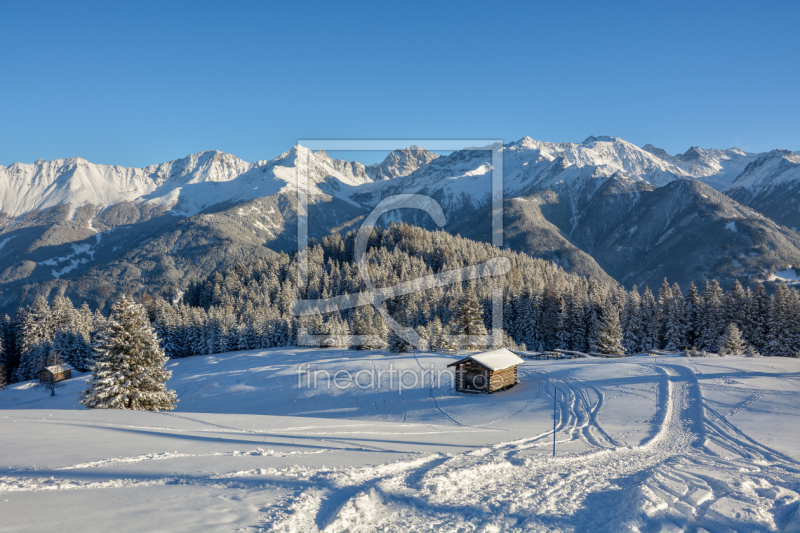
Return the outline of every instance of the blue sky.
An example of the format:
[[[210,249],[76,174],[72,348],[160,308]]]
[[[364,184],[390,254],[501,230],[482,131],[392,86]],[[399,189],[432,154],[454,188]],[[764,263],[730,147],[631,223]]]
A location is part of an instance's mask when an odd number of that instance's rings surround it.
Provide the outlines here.
[[[527,135],[546,141],[579,142],[591,135],[616,135],[641,146],[649,142],[676,154],[693,145],[761,151],[777,148],[800,149],[800,2],[611,3],[603,2],[403,3],[133,2],[30,2],[0,3],[0,68],[0,164],[77,156],[99,163],[139,166],[175,159],[204,149],[221,149],[249,161],[274,158],[301,138],[499,138],[509,142]]]

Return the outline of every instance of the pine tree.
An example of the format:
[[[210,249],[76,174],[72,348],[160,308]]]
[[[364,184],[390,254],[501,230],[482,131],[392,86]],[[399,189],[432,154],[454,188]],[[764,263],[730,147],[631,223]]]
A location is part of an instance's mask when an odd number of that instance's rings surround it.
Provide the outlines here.
[[[478,300],[473,287],[469,287],[465,292],[457,311],[456,320],[457,331],[459,335],[474,336],[486,336],[487,332],[483,320],[483,310]],[[468,344],[472,347],[481,347],[485,346],[485,342],[478,341],[471,339]]]
[[[438,315],[436,315],[431,322],[428,332],[429,349],[432,351],[439,351],[446,347],[447,343],[444,337],[444,328]]]
[[[762,356],[758,351],[752,344],[748,344],[745,350],[745,356],[748,357],[760,357]]]
[[[732,321],[728,326],[718,342],[720,355],[742,355],[745,351],[745,347],[739,328]]]
[[[767,325],[769,318],[769,297],[763,284],[758,284],[755,288],[752,295],[748,312],[748,324],[746,328],[746,337],[758,351],[764,350],[767,342],[768,329]]]
[[[643,333],[643,329],[641,319],[641,300],[636,286],[634,285],[622,308],[621,323],[623,334],[622,344],[626,353],[635,353],[642,350],[642,343],[641,338]]]
[[[620,355],[624,353],[624,349],[621,343],[622,335],[617,311],[608,299],[603,305],[595,330],[595,335],[591,350],[598,353]]]
[[[64,296],[58,295],[54,297],[50,307],[51,309],[51,315],[52,325],[54,332],[61,330],[73,328],[75,324],[75,310],[70,299]]]
[[[44,297],[39,296],[34,300],[33,304],[26,309],[22,316],[22,324],[19,332],[20,338],[18,342],[20,354],[20,361],[14,375],[14,382],[27,381],[35,378],[44,361],[49,354],[54,332],[51,311]]]
[[[717,343],[726,325],[725,318],[725,311],[722,300],[723,296],[723,292],[717,280],[713,280],[707,283],[702,298],[702,331],[700,337],[700,342],[702,349],[713,352],[717,351],[718,347]]]
[[[404,353],[408,352],[412,349],[412,345],[402,337],[396,332],[393,329],[389,334],[389,343],[388,343],[390,351],[397,353]]]
[[[775,293],[771,296],[769,306],[769,331],[765,348],[766,355],[773,356],[792,357],[798,349],[794,347],[793,330],[796,326],[792,320],[792,310],[790,290],[784,285],[779,285]]]
[[[81,396],[80,402],[88,408],[146,410],[157,411],[174,409],[177,399],[174,391],[167,390],[166,383],[172,373],[163,368],[167,360],[150,323],[144,307],[124,295],[113,304],[106,326],[99,336],[95,352],[95,362],[88,388]]]
[[[54,351],[68,364],[76,370],[80,372],[85,372],[90,369],[93,363],[92,358],[92,350],[88,340],[84,338],[82,334],[75,330],[71,329],[63,329],[56,333],[52,346]]]
[[[373,326],[373,312],[371,307],[366,306],[362,308],[356,308],[353,314],[353,329],[354,341],[350,348],[355,350],[372,349],[374,343],[369,342],[371,337],[376,335]]]
[[[643,324],[642,347],[643,350],[651,350],[659,348],[659,341],[658,341],[660,326],[658,315],[656,311],[656,303],[653,295],[649,288],[650,287],[646,287],[642,297],[641,310],[641,320]]]
[[[736,324],[740,332],[744,332],[747,319],[747,315],[748,301],[747,294],[738,280],[735,280],[731,291],[724,295],[725,318],[727,322]]]
[[[699,329],[700,331],[699,319],[700,295],[694,282],[691,282],[685,299],[684,310],[684,314],[686,326],[686,331],[685,335],[686,341],[686,345],[692,347],[696,350],[695,346],[697,345],[699,338]]]
[[[668,351],[677,351],[687,346],[686,333],[687,325],[685,315],[685,302],[679,286],[676,283],[672,288],[669,294],[669,302],[667,306],[666,316],[664,320],[664,349]]]

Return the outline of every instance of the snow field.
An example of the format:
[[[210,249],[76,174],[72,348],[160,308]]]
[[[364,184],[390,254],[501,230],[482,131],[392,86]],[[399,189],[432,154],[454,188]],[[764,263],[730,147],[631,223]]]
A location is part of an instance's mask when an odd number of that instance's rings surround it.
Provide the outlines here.
[[[493,395],[457,394],[448,383],[421,382],[402,393],[385,372],[374,387],[298,386],[297,368],[358,371],[440,369],[457,357],[443,354],[408,354],[291,348],[238,352],[170,361],[170,388],[178,391],[178,409],[169,413],[85,410],[75,402],[86,375],[70,380],[54,399],[22,383],[0,393],[0,512],[8,531],[93,529],[175,531],[648,531],[724,532],[737,531],[800,531],[800,474],[797,418],[800,413],[800,361],[788,359],[645,357],[611,360],[530,361],[519,367],[520,385]],[[557,458],[551,458],[555,387]]]

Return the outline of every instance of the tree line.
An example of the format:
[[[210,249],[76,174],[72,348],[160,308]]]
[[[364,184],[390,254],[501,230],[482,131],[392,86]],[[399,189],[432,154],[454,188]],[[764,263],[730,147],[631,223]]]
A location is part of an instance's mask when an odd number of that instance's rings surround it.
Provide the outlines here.
[[[662,349],[757,354],[795,357],[800,349],[800,297],[797,290],[779,284],[771,295],[762,284],[746,289],[738,281],[726,292],[715,279],[707,282],[701,290],[692,283],[686,290],[666,280],[655,293],[649,288],[627,290],[620,286],[567,273],[555,263],[445,233],[396,224],[373,230],[365,257],[374,287],[384,287],[505,257],[511,266],[507,274],[457,283],[387,299],[381,306],[400,324],[414,329],[434,349],[450,346],[450,334],[483,334],[491,328],[493,290],[502,290],[504,344],[534,351],[558,349],[618,354]],[[354,258],[355,231],[342,235],[336,233],[308,247],[307,283],[300,284],[297,255],[277,254],[272,258],[244,263],[191,285],[178,301],[169,301],[159,296],[145,295],[139,298],[168,358],[298,344],[301,329],[313,335],[337,335],[332,345],[346,346],[350,335],[369,336],[374,340],[365,348],[407,348],[370,305],[301,318],[294,315],[297,299],[321,299],[368,290]],[[66,297],[55,296],[50,304],[43,297],[0,322],[0,360],[6,377],[12,381],[31,380],[53,350],[79,371],[91,369],[97,333],[105,328],[106,317],[85,305],[77,310]]]

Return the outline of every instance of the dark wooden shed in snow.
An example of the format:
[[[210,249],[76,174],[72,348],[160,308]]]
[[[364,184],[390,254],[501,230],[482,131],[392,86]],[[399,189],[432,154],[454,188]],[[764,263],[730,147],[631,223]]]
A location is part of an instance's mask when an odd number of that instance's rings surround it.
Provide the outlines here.
[[[521,364],[525,361],[507,349],[501,348],[490,351],[468,356],[447,366],[455,368],[455,387],[458,392],[491,393],[508,388],[518,383],[517,365]]]

